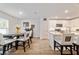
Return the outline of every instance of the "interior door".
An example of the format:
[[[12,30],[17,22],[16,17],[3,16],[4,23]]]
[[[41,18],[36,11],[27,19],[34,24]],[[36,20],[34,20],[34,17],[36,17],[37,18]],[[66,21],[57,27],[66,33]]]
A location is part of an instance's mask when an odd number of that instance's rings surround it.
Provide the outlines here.
[[[40,22],[40,39],[48,39],[48,21],[47,20],[43,20],[43,18]]]

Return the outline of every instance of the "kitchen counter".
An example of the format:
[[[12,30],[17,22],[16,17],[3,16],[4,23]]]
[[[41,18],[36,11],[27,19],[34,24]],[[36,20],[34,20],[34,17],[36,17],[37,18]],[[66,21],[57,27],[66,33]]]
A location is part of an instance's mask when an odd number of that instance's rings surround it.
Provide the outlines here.
[[[49,45],[51,46],[52,50],[54,50],[54,39],[56,35],[61,36],[62,34],[62,33],[54,31],[50,31],[48,34]]]
[[[62,37],[63,33],[55,31],[50,31],[48,34],[49,45],[51,46],[52,50],[54,50],[54,39],[56,39],[61,40],[59,39],[64,38]],[[78,39],[79,37],[79,32],[73,31],[75,32],[68,33],[64,33],[64,35],[67,34],[65,35],[69,34],[74,35],[73,37],[74,39]]]

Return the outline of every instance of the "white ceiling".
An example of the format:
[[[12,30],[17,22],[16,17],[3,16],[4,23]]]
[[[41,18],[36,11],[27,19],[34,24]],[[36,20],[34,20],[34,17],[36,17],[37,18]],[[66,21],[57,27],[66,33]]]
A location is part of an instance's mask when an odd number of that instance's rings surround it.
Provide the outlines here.
[[[79,4],[75,4],[69,3],[70,4],[66,3],[60,3],[62,4],[56,3],[41,3],[43,4],[39,3],[0,3],[0,10],[9,14],[16,17],[21,18],[25,18],[23,19],[30,18],[41,18],[48,17],[52,17],[52,18],[57,16],[57,17],[61,18],[65,18],[70,17],[70,18],[74,17],[79,16]],[[69,10],[69,11],[66,15],[64,12],[65,10]],[[24,13],[21,15],[19,15],[19,11],[22,11]]]

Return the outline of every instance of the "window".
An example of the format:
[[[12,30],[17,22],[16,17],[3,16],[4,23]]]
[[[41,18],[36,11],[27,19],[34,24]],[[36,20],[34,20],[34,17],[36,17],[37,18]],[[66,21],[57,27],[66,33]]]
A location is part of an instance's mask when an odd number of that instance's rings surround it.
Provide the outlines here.
[[[1,18],[0,19],[0,33],[4,34],[8,33],[8,29],[9,27],[8,28],[9,23],[8,25],[8,20]]]

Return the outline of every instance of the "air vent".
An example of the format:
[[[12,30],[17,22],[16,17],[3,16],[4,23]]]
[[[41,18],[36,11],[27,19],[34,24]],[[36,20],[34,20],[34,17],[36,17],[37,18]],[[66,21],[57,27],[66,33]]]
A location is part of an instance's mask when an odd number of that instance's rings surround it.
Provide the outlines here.
[[[42,19],[45,21],[48,19],[46,18]]]

